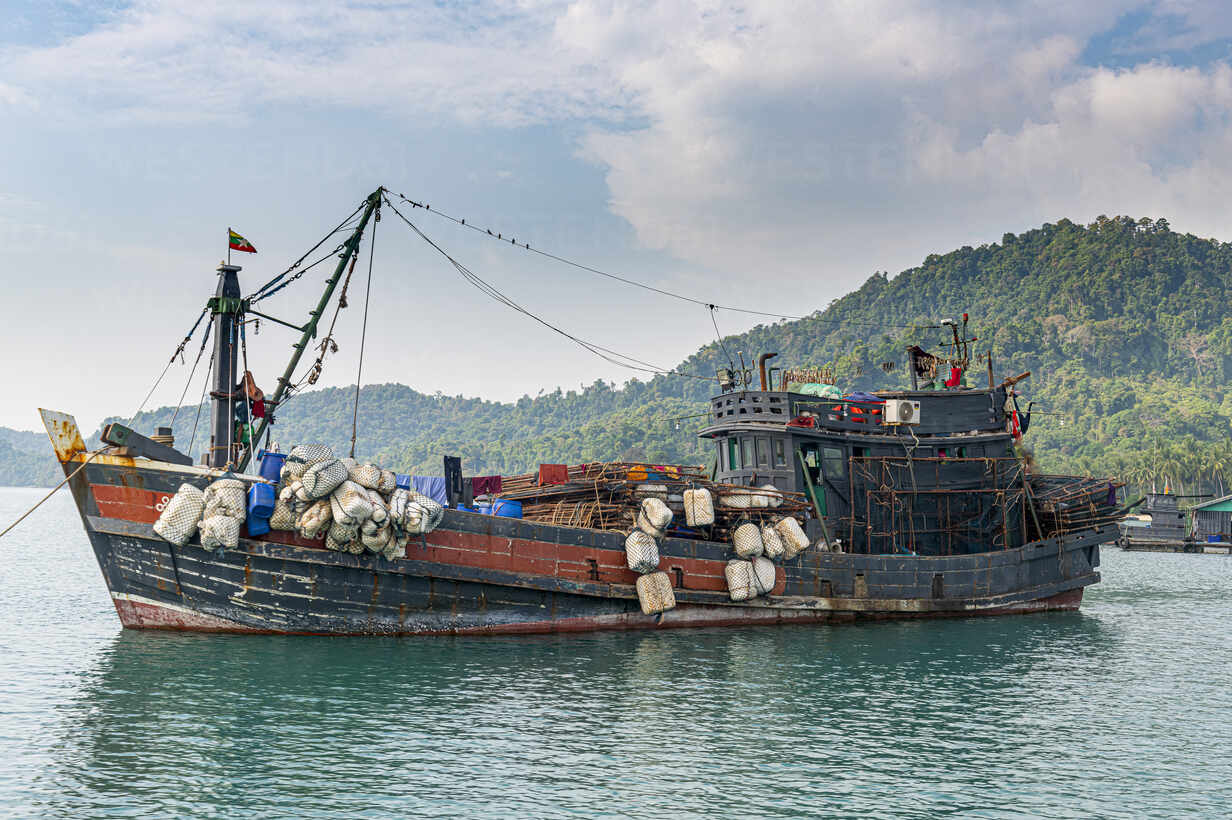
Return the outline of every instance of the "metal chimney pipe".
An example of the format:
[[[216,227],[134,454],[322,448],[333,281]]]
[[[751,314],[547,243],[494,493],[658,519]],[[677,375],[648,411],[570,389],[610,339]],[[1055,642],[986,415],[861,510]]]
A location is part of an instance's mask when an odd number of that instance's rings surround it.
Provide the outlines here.
[[[766,366],[766,362],[770,359],[776,357],[778,353],[764,353],[759,357],[758,362],[760,378],[760,387],[761,391],[765,392],[769,390]]]

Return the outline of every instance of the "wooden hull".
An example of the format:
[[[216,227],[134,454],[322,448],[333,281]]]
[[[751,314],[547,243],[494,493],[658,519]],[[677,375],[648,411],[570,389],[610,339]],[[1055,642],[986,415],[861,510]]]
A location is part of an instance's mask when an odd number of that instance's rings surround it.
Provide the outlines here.
[[[258,539],[242,537],[238,550],[206,551],[195,539],[183,547],[170,545],[152,532],[160,509],[183,481],[203,486],[212,478],[208,470],[102,455],[70,481],[88,536],[124,627],[221,632],[339,635],[492,634],[791,624],[885,618],[997,615],[1078,608],[1084,587],[1098,581],[1099,543],[1115,538],[1115,531],[1090,530],[1005,551],[938,557],[842,554],[811,550],[778,566],[772,594],[749,602],[731,603],[726,592],[724,566],[731,556],[727,544],[669,538],[662,541],[661,566],[673,579],[678,607],[660,616],[642,615],[633,586],[637,576],[625,566],[622,534],[549,525],[448,510],[439,529],[409,545],[403,558],[335,553],[293,534],[275,532]],[[63,463],[70,474],[84,457],[78,453]]]

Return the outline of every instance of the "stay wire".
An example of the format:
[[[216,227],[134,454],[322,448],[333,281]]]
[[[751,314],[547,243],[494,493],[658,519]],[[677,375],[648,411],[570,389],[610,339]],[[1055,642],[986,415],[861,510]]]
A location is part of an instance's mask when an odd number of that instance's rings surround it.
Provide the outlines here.
[[[722,335],[717,326],[717,321],[714,313],[716,306],[710,304],[710,317],[715,330],[718,343],[729,363],[729,368],[734,371],[735,370],[734,361],[731,356],[724,343]]]
[[[177,404],[177,406],[170,421],[169,426],[173,426],[183,405],[184,399],[191,385],[192,380],[198,367],[211,334],[212,324],[208,325],[192,369]]]
[[[250,374],[247,356],[246,337],[246,326],[241,315],[239,325],[240,345],[244,371],[241,381],[247,412],[246,430],[248,439],[247,444],[247,453],[251,453],[254,448],[252,433],[252,410],[251,397],[248,390]]]
[[[182,351],[208,310],[208,305],[202,312],[184,339],[177,348],[145,397],[138,408],[130,418],[128,426],[132,424],[145,407],[167,373],[177,357]]]
[[[345,242],[340,244],[317,260],[296,272],[295,275],[273,288],[247,300],[249,305],[255,304],[270,297],[291,285],[315,267],[332,258],[345,247]]]
[[[439,210],[431,208],[430,204],[418,202],[398,193],[400,199],[413,207],[417,207],[490,238],[587,272],[662,295],[705,307],[711,310],[723,310],[751,315],[795,320],[808,319],[843,326],[858,325],[877,328],[891,328],[911,330],[929,326],[918,324],[909,325],[886,323],[857,322],[825,318],[819,315],[799,316],[717,304],[654,286],[597,268],[545,251],[533,248],[527,243],[519,243],[513,238],[506,240],[502,232],[494,233],[489,229],[478,226]]]
[[[204,405],[204,401],[206,392],[215,363],[217,351],[216,350],[211,353],[211,359],[206,371],[201,394],[187,452],[191,456],[200,419],[201,412]]]
[[[272,294],[265,292],[271,288],[289,274],[296,270],[305,259],[313,253],[331,237],[343,229],[366,205],[366,201],[360,203],[342,222],[323,237],[288,268],[273,278],[247,298],[250,303],[258,301]]]
[[[316,359],[296,384],[289,386],[279,405],[280,408],[285,407],[288,401],[306,384],[314,384],[322,370],[326,356],[335,350],[337,346],[333,339],[336,323],[341,310],[347,306],[347,294],[358,256],[358,244],[349,257],[349,267],[335,306],[335,310],[326,337],[316,347],[320,352]]]
[[[710,382],[709,378],[660,367],[582,339],[552,324],[533,313],[505,295],[457,260],[425,234],[386,198],[386,204],[422,239],[451,263],[458,272],[466,281],[491,298],[524,315],[556,333],[569,339],[590,352],[611,363],[632,370],[661,375],[673,375]]]
[[[175,360],[181,353],[193,335],[208,311],[208,306],[201,313],[175,351],[138,408],[128,420],[125,426],[131,427],[163,380]],[[89,454],[75,470],[69,474],[37,502],[2,531],[0,531],[0,538],[11,531],[57,492],[61,488],[85,469],[88,464],[95,458],[103,453],[105,447],[101,447]]]
[[[359,351],[356,386],[353,407],[353,425],[349,457],[354,458],[357,438],[358,408],[362,378],[363,361],[366,342],[366,335],[372,279],[376,228],[380,220],[379,202],[374,215],[372,231],[369,241],[370,254],[361,335],[361,343]]]
[[[792,319],[800,319],[805,317],[785,315],[781,313],[718,305],[712,305],[708,302],[653,286],[577,262],[561,256],[532,247],[527,243],[519,244],[512,238],[507,241],[513,246],[591,273],[666,296],[706,307],[711,307],[754,315]],[[490,230],[469,223],[464,219],[453,216],[441,211],[432,209],[430,205],[412,200],[399,193],[398,197],[413,207],[422,208],[431,213],[494,239],[504,242],[503,232],[494,233]]]

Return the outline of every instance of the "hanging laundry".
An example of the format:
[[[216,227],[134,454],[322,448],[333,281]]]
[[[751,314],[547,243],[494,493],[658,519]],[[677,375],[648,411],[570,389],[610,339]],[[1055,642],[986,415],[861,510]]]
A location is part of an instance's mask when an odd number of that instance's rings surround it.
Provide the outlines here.
[[[474,496],[487,495],[496,495],[500,493],[502,488],[502,478],[499,474],[492,476],[477,476],[471,478],[473,493]]]
[[[440,504],[446,505],[448,501],[444,476],[411,476],[411,483],[412,489]]]

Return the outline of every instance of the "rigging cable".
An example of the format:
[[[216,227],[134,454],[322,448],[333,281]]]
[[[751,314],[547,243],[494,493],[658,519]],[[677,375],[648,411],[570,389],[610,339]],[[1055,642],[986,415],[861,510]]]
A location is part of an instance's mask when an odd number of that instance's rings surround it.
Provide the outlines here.
[[[269,289],[280,282],[284,277],[296,270],[303,261],[314,252],[332,236],[342,230],[365,206],[366,202],[361,202],[351,214],[323,237],[311,248],[283,272],[273,278],[246,299],[252,304],[265,298],[275,292]],[[309,269],[305,268],[289,280],[294,281]]]
[[[296,384],[289,385],[279,404],[279,408],[285,407],[287,403],[306,383],[310,385],[315,384],[322,371],[325,358],[328,353],[337,352],[338,346],[332,337],[340,311],[347,306],[347,294],[358,256],[358,244],[356,250],[350,257],[350,263],[346,277],[343,283],[331,322],[329,330],[324,340],[316,346],[320,351],[319,355],[310,368]]]
[[[409,199],[404,194],[398,193],[398,197],[411,206],[419,208],[493,239],[587,272],[662,295],[691,303],[713,310],[718,309],[758,316],[797,320],[808,319],[838,325],[859,325],[878,328],[891,328],[912,330],[930,326],[917,323],[906,325],[881,322],[857,322],[824,318],[819,310],[810,316],[799,316],[776,312],[769,312],[718,304],[654,286],[597,268],[545,251],[533,248],[527,243],[518,243],[515,238],[505,239],[502,232],[496,232],[470,223],[465,219],[456,217],[433,208],[428,204]]]
[[[353,425],[350,450],[350,457],[354,459],[357,436],[358,407],[360,396],[360,389],[362,382],[362,372],[364,352],[366,344],[366,335],[372,278],[376,228],[380,220],[379,201],[373,215],[374,219],[372,231],[369,241],[370,255],[361,334],[361,341],[358,359],[357,377],[355,395],[353,406]]]
[[[205,377],[194,423],[189,445],[187,451],[191,458],[192,449],[197,431],[201,413],[203,407],[206,392],[215,363],[217,350],[212,351],[210,363],[205,373]]]
[[[723,338],[717,326],[717,321],[714,312],[717,306],[713,305],[709,305],[710,317],[715,330],[718,343],[729,363],[729,368],[733,371],[735,371],[734,361],[731,356],[724,343]]]
[[[241,381],[247,412],[247,424],[241,426],[241,435],[244,435],[246,426],[247,442],[247,450],[250,454],[254,447],[252,421],[252,406],[249,385],[250,374],[247,356],[246,337],[246,327],[242,317],[238,323],[244,372]],[[253,383],[255,387],[255,379]]]
[[[202,358],[205,349],[211,334],[212,324],[208,324],[197,356],[189,376],[177,404],[169,425],[173,427],[179,412],[183,405],[184,399],[188,390],[191,385],[191,381]]]
[[[49,499],[62,487],[84,470],[86,466],[104,451],[105,447],[101,447],[89,454],[74,471],[70,473],[43,497],[2,531],[0,531],[0,538],[11,531]],[[158,387],[176,358],[180,356],[209,309],[208,305],[201,313],[175,351],[141,404],[125,425],[131,428]],[[207,324],[206,338],[208,338],[210,325]]]
[[[386,198],[386,204],[417,234],[434,249],[448,260],[466,281],[493,299],[524,315],[556,333],[569,339],[585,349],[613,364],[633,370],[662,375],[673,375],[710,382],[709,378],[667,369],[615,351],[582,339],[544,320],[502,293],[454,258],[425,234],[403,214]]]
[[[184,338],[173,353],[164,369],[157,379],[136,411],[130,418],[126,426],[131,427],[144,408],[158,387],[176,358],[180,356],[203,319],[209,310],[208,304],[202,311]],[[208,336],[208,326],[207,324],[207,338]]]
[[[314,262],[299,270],[290,278],[273,288],[247,300],[249,305],[255,304],[275,294],[294,283],[312,269],[323,262],[332,258],[345,247],[345,243],[341,243]]]

